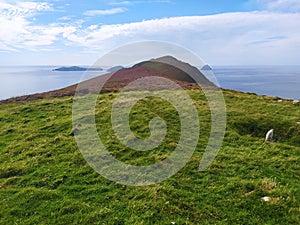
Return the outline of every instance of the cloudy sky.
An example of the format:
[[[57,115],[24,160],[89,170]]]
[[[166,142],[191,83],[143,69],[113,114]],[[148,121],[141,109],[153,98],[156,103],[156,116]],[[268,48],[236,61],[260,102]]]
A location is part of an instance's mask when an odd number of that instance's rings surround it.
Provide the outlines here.
[[[92,64],[102,55],[119,46],[129,43],[146,40],[160,40],[180,45],[192,51],[201,57],[206,62],[213,65],[300,65],[300,0],[196,0],[192,1],[166,0],[136,0],[132,1],[112,0],[50,0],[40,1],[0,0],[0,65],[88,65]]]

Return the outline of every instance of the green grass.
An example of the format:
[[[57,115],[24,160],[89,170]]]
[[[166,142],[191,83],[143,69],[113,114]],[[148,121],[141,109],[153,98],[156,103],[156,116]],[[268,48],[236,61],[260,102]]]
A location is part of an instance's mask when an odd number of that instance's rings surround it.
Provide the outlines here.
[[[204,95],[198,90],[188,90],[198,109],[199,113],[201,132],[197,149],[188,164],[177,174],[159,184],[140,187],[123,186],[110,181],[97,174],[86,162],[78,149],[74,138],[71,134],[72,128],[72,97],[52,98],[25,102],[2,104],[0,110],[0,224],[170,224],[174,222],[178,224],[300,224],[300,168],[299,164],[300,142],[300,125],[295,124],[300,121],[300,105],[293,105],[291,101],[278,102],[273,98],[224,90],[227,109],[227,131],[222,148],[211,166],[204,172],[198,172],[199,163],[208,139],[210,127],[210,114]],[[140,101],[131,111],[131,128],[138,138],[145,138],[149,136],[148,123],[153,116],[158,115],[165,119],[169,129],[164,142],[153,151],[145,152],[137,152],[122,146],[116,138],[110,125],[110,107],[117,93],[107,93],[99,95],[96,113],[97,128],[102,140],[113,156],[125,162],[135,165],[149,165],[165,159],[176,146],[180,135],[179,117],[173,106],[160,99],[151,98]],[[276,133],[276,143],[264,143],[265,133],[273,127]],[[265,195],[271,198],[268,203],[261,200]],[[86,122],[92,118],[86,114]]]

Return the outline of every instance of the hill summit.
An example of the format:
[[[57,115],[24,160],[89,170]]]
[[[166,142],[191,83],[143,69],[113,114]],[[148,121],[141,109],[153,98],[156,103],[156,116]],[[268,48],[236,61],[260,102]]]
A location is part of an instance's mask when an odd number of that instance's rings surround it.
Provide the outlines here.
[[[211,82],[195,67],[187,63],[181,61],[171,56],[164,56],[162,57],[141,62],[129,68],[123,68],[107,74],[98,76],[89,80],[81,82],[80,87],[82,92],[98,92],[100,86],[105,84],[101,92],[116,91],[124,87],[133,81],[139,78],[153,76],[163,77],[172,80],[183,87],[192,88],[198,88],[198,83],[202,86],[216,87],[212,82]],[[55,97],[70,96],[74,95],[78,84],[76,84],[65,88],[53,91],[18,97],[11,99],[1,101],[3,104],[4,102],[17,101],[29,100],[47,97]],[[145,84],[145,88],[152,84]]]

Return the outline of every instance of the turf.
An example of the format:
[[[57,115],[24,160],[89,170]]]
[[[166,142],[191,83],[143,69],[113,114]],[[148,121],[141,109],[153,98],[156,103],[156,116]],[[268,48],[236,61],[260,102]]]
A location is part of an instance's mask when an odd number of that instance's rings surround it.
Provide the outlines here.
[[[72,131],[72,97],[48,98],[29,101],[13,102],[0,105],[0,224],[173,224],[247,224],[300,224],[300,168],[299,164],[300,142],[300,127],[297,123],[300,119],[300,106],[287,100],[279,103],[276,98],[223,90],[227,108],[227,129],[222,148],[210,167],[205,172],[199,172],[198,167],[208,139],[210,128],[210,113],[205,97],[200,90],[186,90],[194,101],[199,113],[201,131],[197,148],[188,164],[174,176],[158,184],[139,187],[120,185],[104,178],[93,170],[84,159],[77,147]],[[110,107],[118,93],[112,92],[99,95],[95,116],[99,135],[113,156],[127,163],[134,165],[149,165],[164,159],[173,151],[180,136],[180,127],[178,114],[172,105],[160,99],[148,98],[138,102],[131,112],[131,129],[138,138],[145,138],[149,136],[148,122],[156,115],[160,115],[168,124],[168,131],[165,139],[154,151],[138,152],[124,147],[116,138],[111,127],[110,118]],[[275,129],[275,143],[264,143],[265,133],[271,128]],[[271,197],[267,203],[261,199],[265,196]],[[91,119],[91,115],[86,115],[87,124]]]

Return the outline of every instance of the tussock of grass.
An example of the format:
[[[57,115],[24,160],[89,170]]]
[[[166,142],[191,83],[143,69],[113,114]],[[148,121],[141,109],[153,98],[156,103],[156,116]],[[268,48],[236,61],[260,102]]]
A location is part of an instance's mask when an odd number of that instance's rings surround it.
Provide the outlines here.
[[[208,170],[199,173],[198,165],[208,139],[210,128],[210,114],[204,95],[198,90],[187,90],[194,100],[199,113],[201,132],[197,149],[188,164],[178,173],[169,179],[159,184],[142,187],[133,187],[116,184],[102,177],[90,168],[79,151],[72,135],[72,97],[53,98],[0,105],[0,224],[170,224],[174,222],[178,224],[300,224],[299,203],[299,152],[299,127],[296,123],[300,117],[299,105],[294,105],[289,101],[278,102],[271,98],[229,91],[224,91],[227,107],[228,125],[223,145],[217,157]],[[97,128],[102,140],[107,146],[112,155],[125,162],[135,165],[148,165],[164,159],[173,151],[180,136],[180,127],[178,115],[174,107],[161,99],[149,98],[138,102],[131,112],[131,127],[135,135],[141,139],[149,136],[148,124],[153,116],[161,116],[168,125],[168,132],[164,142],[153,151],[139,152],[124,147],[116,138],[110,124],[110,107],[117,93],[106,93],[99,96],[96,111]],[[271,128],[275,129],[276,141],[272,143],[264,143],[265,133]],[[84,115],[87,123],[92,121],[92,115]],[[270,202],[264,202],[261,198],[265,196],[270,196]]]

